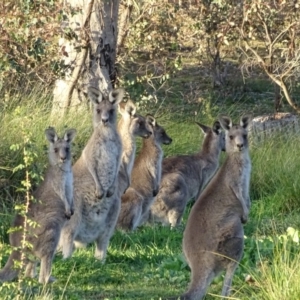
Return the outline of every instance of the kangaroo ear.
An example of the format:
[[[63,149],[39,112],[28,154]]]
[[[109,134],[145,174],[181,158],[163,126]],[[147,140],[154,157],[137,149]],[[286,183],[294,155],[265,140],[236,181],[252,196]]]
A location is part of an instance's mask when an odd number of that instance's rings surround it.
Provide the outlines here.
[[[220,115],[218,118],[221,125],[224,130],[228,131],[232,126],[232,121],[230,117],[224,115]]]
[[[147,115],[146,116],[146,121],[151,127],[155,127],[156,125],[156,121],[154,117],[155,116],[153,116],[149,114]]]
[[[91,101],[95,104],[99,104],[103,99],[103,94],[97,89],[93,87],[89,87],[88,90],[88,96]]]
[[[74,139],[77,133],[76,129],[70,129],[66,130],[66,131],[64,135],[64,140],[68,142],[69,143],[71,143]]]
[[[207,126],[198,122],[195,122],[200,128],[205,135],[209,133],[208,132],[210,131],[210,128]]]
[[[47,139],[50,143],[54,143],[58,140],[58,136],[54,128],[55,127],[50,127],[45,130],[45,135]]]
[[[118,104],[122,101],[125,94],[125,90],[122,88],[118,88],[120,89],[115,89],[110,92],[109,95],[109,102],[110,102],[114,105]]]
[[[132,117],[136,114],[136,107],[132,100],[128,100],[125,107],[127,113]]]
[[[244,129],[245,127],[245,129],[249,126],[252,121],[252,115],[243,115],[240,120],[240,124]]]
[[[222,130],[221,125],[219,121],[215,121],[213,125],[213,129],[212,127],[213,131],[217,134],[220,134]]]

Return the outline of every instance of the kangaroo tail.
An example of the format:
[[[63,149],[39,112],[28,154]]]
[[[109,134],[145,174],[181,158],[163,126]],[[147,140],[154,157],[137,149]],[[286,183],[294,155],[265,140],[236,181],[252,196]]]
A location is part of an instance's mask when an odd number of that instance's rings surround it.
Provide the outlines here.
[[[9,258],[6,264],[3,269],[0,270],[0,282],[9,281],[11,281],[17,277],[18,275],[19,270],[14,266],[14,261],[20,261],[21,259],[21,255],[20,251],[16,251],[14,250],[9,257]]]

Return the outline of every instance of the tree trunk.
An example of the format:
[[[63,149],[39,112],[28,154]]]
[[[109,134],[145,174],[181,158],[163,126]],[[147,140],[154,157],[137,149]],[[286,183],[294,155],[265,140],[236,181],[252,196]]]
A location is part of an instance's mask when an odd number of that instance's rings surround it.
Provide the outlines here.
[[[87,87],[92,86],[107,95],[114,85],[116,78],[116,71],[115,66],[118,29],[118,20],[119,0],[68,0],[64,2],[68,9],[76,10],[76,14],[68,14],[68,19],[63,25],[65,33],[61,39],[59,44],[63,60],[67,70],[64,77],[57,80],[55,86],[53,94],[53,104],[52,115],[56,116],[64,114],[69,107],[79,107],[82,103],[86,103]]]
[[[133,5],[132,0],[122,0],[120,4],[120,9],[119,24],[118,28],[119,28],[118,40],[117,41],[117,53],[119,53],[121,48],[123,47],[125,39],[128,33],[129,27],[129,22],[133,7]]]

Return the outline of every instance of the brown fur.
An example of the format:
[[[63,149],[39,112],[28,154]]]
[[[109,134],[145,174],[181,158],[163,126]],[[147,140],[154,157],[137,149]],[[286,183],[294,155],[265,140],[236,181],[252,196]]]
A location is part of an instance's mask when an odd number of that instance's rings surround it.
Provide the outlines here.
[[[202,148],[198,153],[190,155],[180,155],[163,159],[162,167],[162,177],[159,192],[151,207],[149,222],[157,221],[166,224],[170,224],[172,228],[180,223],[187,203],[192,199],[198,199],[201,192],[216,171],[219,165],[219,157],[222,150],[225,150],[225,137],[223,132],[221,132],[221,126],[217,120],[211,128],[202,124],[197,123],[205,135]]]
[[[162,144],[169,144],[173,141],[166,133],[164,129],[156,123],[155,118],[149,115],[146,118],[148,126],[152,132],[152,134],[148,139],[144,139],[141,150],[135,161],[131,176],[131,183],[130,188],[122,197],[122,202],[121,211],[118,220],[118,227],[127,230],[133,230],[144,222],[155,196],[157,195],[161,178],[161,166],[163,155],[163,151],[161,147]]]
[[[120,168],[118,175],[118,186],[120,198],[126,190],[130,184],[130,180],[135,156],[136,148],[136,137],[139,136],[144,138],[148,138],[151,134],[151,131],[147,128],[146,124],[146,120],[143,116],[136,114],[136,107],[134,103],[130,100],[125,103],[124,102],[119,104],[119,111],[122,116],[118,123],[118,131],[121,138],[122,144],[122,149],[123,149]]]
[[[226,133],[226,149],[227,155],[226,159],[221,167],[202,193],[194,205],[189,216],[183,238],[183,250],[191,270],[191,280],[189,290],[179,299],[202,299],[213,278],[222,270],[226,270],[222,293],[222,296],[228,296],[230,292],[231,283],[236,268],[243,254],[244,238],[244,233],[242,224],[247,221],[250,206],[249,189],[251,166],[248,147],[247,130],[250,119],[248,116],[242,117],[240,121],[240,125],[232,125],[231,119],[223,115],[219,120]]]

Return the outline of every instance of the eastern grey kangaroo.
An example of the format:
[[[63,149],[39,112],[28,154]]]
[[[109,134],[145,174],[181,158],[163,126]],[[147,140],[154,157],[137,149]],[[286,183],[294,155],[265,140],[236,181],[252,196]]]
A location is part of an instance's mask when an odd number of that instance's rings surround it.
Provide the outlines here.
[[[149,222],[158,221],[164,224],[169,224],[173,227],[180,224],[187,202],[193,198],[197,199],[203,189],[218,169],[220,153],[225,150],[225,136],[221,128],[219,121],[215,121],[212,128],[196,122],[205,135],[202,148],[198,153],[190,155],[180,155],[163,159],[162,167],[162,178],[158,194],[151,207],[149,217]]]
[[[119,105],[119,111],[122,116],[118,123],[118,131],[121,138],[123,151],[122,154],[120,169],[118,175],[118,183],[119,197],[123,196],[122,195],[130,185],[131,174],[133,166],[136,150],[136,137],[139,136],[143,138],[148,138],[152,133],[146,125],[146,120],[143,116],[136,114],[136,107],[134,103],[129,99],[126,103],[122,102]]]
[[[70,218],[74,211],[73,200],[73,179],[71,161],[71,143],[76,134],[75,128],[67,130],[62,138],[58,137],[54,129],[50,127],[45,132],[46,137],[50,143],[49,150],[49,166],[47,170],[43,181],[35,191],[33,195],[36,200],[30,202],[28,213],[28,219],[38,224],[36,228],[27,223],[28,235],[25,240],[33,246],[32,250],[26,248],[25,259],[26,267],[25,276],[30,277],[34,277],[36,272],[36,261],[28,257],[30,254],[41,260],[41,264],[39,276],[39,282],[44,284],[55,280],[50,276],[53,257],[59,240],[61,230],[65,222]],[[19,269],[14,266],[14,261],[21,261],[21,251],[16,249],[21,247],[23,236],[23,230],[18,230],[10,233],[9,237],[11,246],[14,248],[5,266],[0,272],[0,281],[10,281],[18,276]],[[12,226],[24,228],[24,216],[16,215]]]
[[[188,263],[191,269],[191,281],[188,291],[179,299],[202,299],[213,278],[221,271],[226,270],[222,293],[223,297],[229,295],[232,281],[235,270],[243,254],[244,238],[243,223],[247,222],[250,206],[249,189],[251,166],[249,151],[247,130],[251,120],[250,116],[243,116],[240,120],[240,124],[232,124],[232,120],[226,116],[220,116],[219,120],[225,132],[226,138],[226,148],[227,156],[223,164],[202,193],[194,205],[189,216],[184,233],[183,242],[183,250]]]
[[[148,139],[144,139],[140,152],[134,163],[134,164],[131,176],[131,185],[122,197],[121,200],[121,211],[118,220],[118,227],[127,230],[133,230],[144,222],[155,196],[157,195],[161,178],[161,168],[163,153],[161,146],[163,144],[169,145],[172,141],[165,131],[164,128],[158,125],[154,117],[150,115],[147,115],[146,120],[148,126],[152,132],[152,134]]]
[[[74,195],[75,213],[71,220],[65,224],[61,234],[60,244],[59,248],[62,248],[63,257],[67,258],[71,256],[73,251],[74,243],[78,246],[87,244],[96,241],[95,257],[104,261],[109,241],[113,232],[120,209],[120,200],[113,194],[117,193],[117,177],[119,169],[122,151],[122,144],[116,127],[118,104],[122,101],[124,94],[124,89],[116,89],[111,91],[107,97],[98,90],[91,88],[89,90],[89,97],[93,103],[93,123],[94,131],[83,151],[81,156],[73,166],[74,182]]]

